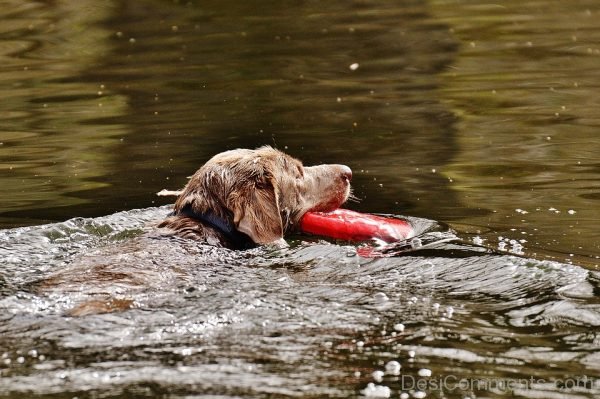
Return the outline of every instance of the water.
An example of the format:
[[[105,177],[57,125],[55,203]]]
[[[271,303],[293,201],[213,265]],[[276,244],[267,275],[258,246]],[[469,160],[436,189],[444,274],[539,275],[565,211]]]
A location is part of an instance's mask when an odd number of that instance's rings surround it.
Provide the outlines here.
[[[446,242],[397,257],[361,258],[357,248],[299,236],[290,239],[291,248],[274,250],[265,248],[238,252],[212,248],[184,240],[155,237],[151,224],[168,212],[168,207],[129,211],[95,219],[74,219],[62,223],[1,231],[3,267],[2,272],[0,356],[3,395],[20,398],[23,394],[89,397],[124,395],[143,397],[169,394],[175,397],[198,394],[226,396],[322,396],[341,397],[407,393],[424,383],[426,387],[411,394],[462,398],[468,396],[504,397],[513,393],[527,397],[555,395],[592,398],[600,393],[597,380],[600,304],[597,299],[600,282],[598,274],[576,266],[498,254],[457,242]],[[115,299],[135,303],[132,309],[122,312],[69,317],[69,311],[80,302],[110,294]],[[489,384],[519,383],[530,378],[536,382],[504,389],[466,385],[471,381]],[[560,381],[587,378],[592,382],[563,389]],[[423,241],[435,224],[421,220]],[[440,379],[450,381],[437,389],[435,383]]]
[[[598,396],[598,268],[600,248],[598,104],[599,8],[597,2],[506,1],[499,4],[453,1],[259,3],[255,2],[84,2],[5,3],[0,11],[0,188],[0,260],[0,395],[69,397],[128,396],[354,396],[389,392],[394,397],[554,397],[585,398]],[[308,163],[344,163],[353,168],[355,194],[363,201],[350,206],[361,211],[413,216],[448,223],[464,241],[456,242],[443,232],[378,250],[378,258],[357,257],[358,247],[290,237],[291,249],[233,254],[174,240],[151,239],[145,236],[171,199],[153,195],[163,189],[177,189],[210,156],[225,149],[272,144]],[[120,313],[67,318],[64,313],[91,290],[134,298],[134,308]],[[82,264],[98,276],[105,265],[131,278],[115,285],[87,282]],[[65,270],[78,277],[40,293],[38,282]],[[436,389],[432,384],[447,377],[452,381],[481,380],[480,390],[472,384]],[[504,379],[516,382],[510,390],[483,384]],[[386,374],[386,363],[399,362],[401,375]],[[468,242],[503,251],[500,257]],[[409,389],[411,378],[430,382]],[[385,372],[380,382],[372,378],[375,371]],[[419,370],[431,370],[431,376],[420,377]]]

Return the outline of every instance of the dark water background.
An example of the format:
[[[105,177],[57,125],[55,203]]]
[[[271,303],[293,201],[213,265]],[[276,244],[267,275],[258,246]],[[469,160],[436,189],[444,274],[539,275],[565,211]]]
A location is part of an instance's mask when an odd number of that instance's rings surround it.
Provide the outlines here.
[[[535,375],[548,381],[506,392],[500,390],[425,392],[434,397],[521,397],[592,398],[599,394],[599,384],[563,390],[554,383],[572,376],[600,376],[598,277],[600,250],[600,117],[600,4],[596,1],[505,1],[496,5],[474,1],[180,2],[163,1],[4,2],[0,11],[0,218],[2,248],[0,343],[0,393],[20,398],[25,391],[55,397],[118,395],[134,396],[211,394],[229,396],[358,396],[388,360],[399,359],[407,376],[418,376],[419,368],[433,369],[433,376],[528,378]],[[59,312],[67,298],[44,299],[22,290],[22,285],[72,262],[73,257],[137,234],[145,223],[160,218],[169,199],[154,196],[162,188],[177,189],[210,156],[225,149],[272,144],[309,164],[341,162],[353,168],[355,194],[363,200],[352,208],[363,211],[406,215],[447,222],[460,236],[496,248],[514,248],[517,242],[531,260],[469,253],[456,259],[437,254],[374,261],[358,260],[346,246],[301,246],[280,254],[266,254],[204,266],[178,256],[182,248],[147,250],[142,258],[162,257],[165,263],[195,266],[197,271],[185,277],[186,284],[200,288],[181,296],[177,283],[163,302],[121,315],[66,320]],[[400,396],[399,377],[386,376],[382,383]],[[63,221],[75,217],[89,218],[37,228],[16,228]],[[400,340],[390,335],[399,322],[406,324]],[[91,219],[137,208],[145,210]],[[139,248],[118,250],[135,255]],[[240,264],[260,267],[228,268]]]

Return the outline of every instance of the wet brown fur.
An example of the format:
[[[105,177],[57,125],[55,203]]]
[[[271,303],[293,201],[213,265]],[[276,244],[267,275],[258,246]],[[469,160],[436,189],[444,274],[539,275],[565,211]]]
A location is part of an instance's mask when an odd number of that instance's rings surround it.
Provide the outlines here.
[[[256,244],[268,244],[282,239],[285,233],[296,226],[301,216],[308,211],[326,211],[336,209],[348,198],[351,175],[350,169],[342,165],[322,165],[305,168],[300,161],[270,147],[266,146],[254,150],[240,149],[224,152],[213,157],[193,175],[179,196],[174,206],[175,214],[188,206],[196,213],[211,213],[226,221],[237,230],[247,235]],[[168,217],[158,225],[179,236],[203,241],[211,245],[234,248],[233,244],[218,230],[196,219],[181,215]]]

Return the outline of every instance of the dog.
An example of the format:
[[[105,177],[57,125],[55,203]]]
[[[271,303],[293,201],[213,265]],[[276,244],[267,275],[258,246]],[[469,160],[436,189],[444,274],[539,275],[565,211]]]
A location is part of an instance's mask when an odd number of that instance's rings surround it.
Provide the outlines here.
[[[246,254],[239,251],[262,246],[273,245],[280,248],[285,246],[284,235],[296,228],[302,216],[309,211],[331,211],[343,204],[351,195],[352,170],[344,165],[321,165],[306,167],[298,160],[274,148],[266,146],[255,149],[237,149],[221,153],[208,160],[190,179],[178,196],[170,215],[141,236],[110,246],[97,248],[77,258],[64,268],[31,286],[34,292],[52,297],[55,303],[64,304],[66,315],[75,316],[116,312],[147,305],[158,298],[160,292],[168,292],[188,280],[205,265],[209,271],[218,259],[229,258],[228,263],[237,262],[236,255]]]
[[[255,149],[237,149],[224,152],[213,157],[193,175],[176,200],[173,211],[158,227],[170,234],[201,241],[210,245],[232,249],[245,249],[268,244],[285,245],[284,235],[295,228],[303,215],[309,211],[331,211],[341,206],[350,197],[352,172],[347,165],[331,164],[306,167],[298,160],[268,145]]]

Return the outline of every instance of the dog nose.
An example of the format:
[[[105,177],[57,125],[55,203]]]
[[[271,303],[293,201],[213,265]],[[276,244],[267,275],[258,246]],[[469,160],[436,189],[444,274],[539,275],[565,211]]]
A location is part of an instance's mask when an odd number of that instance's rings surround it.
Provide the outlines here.
[[[344,165],[340,165],[341,173],[342,177],[348,181],[349,183],[352,179],[352,171],[348,166]]]

